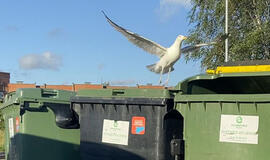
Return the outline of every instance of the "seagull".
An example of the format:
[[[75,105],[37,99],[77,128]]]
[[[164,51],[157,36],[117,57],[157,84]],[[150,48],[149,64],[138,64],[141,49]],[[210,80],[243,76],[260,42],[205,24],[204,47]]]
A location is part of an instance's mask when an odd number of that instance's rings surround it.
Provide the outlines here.
[[[216,41],[214,42],[204,43],[188,46],[185,47],[181,49],[182,42],[187,39],[187,37],[179,34],[173,44],[169,47],[168,48],[164,47],[157,43],[153,41],[143,37],[136,33],[134,33],[120,26],[115,23],[106,15],[104,11],[102,11],[102,12],[109,23],[109,24],[122,34],[132,43],[138,47],[151,54],[155,55],[159,57],[159,61],[154,64],[148,65],[146,66],[149,70],[158,74],[160,74],[159,84],[161,85],[162,83],[162,75],[168,73],[168,76],[166,81],[164,85],[168,84],[169,79],[170,75],[170,72],[174,71],[173,65],[180,59],[181,53],[186,53],[191,52],[195,50],[197,50],[202,47],[212,45],[217,43]]]

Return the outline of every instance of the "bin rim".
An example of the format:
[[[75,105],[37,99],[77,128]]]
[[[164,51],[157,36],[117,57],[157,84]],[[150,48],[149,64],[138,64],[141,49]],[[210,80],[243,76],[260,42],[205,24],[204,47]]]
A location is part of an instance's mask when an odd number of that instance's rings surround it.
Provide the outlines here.
[[[191,95],[176,95],[174,99],[175,104],[176,103],[180,103],[199,102],[197,103],[206,102],[227,102],[252,103],[263,103],[270,102],[270,99],[267,97],[270,97],[270,94],[193,94]]]
[[[80,103],[101,104],[113,104],[118,105],[116,104],[133,105],[165,105],[170,102],[168,101],[173,101],[173,98],[133,98],[115,97],[86,97],[74,96],[76,97],[71,97],[70,101],[72,102],[70,103]]]
[[[105,98],[148,98],[173,98],[173,93],[172,95],[171,89],[164,88],[160,89],[157,89],[133,88],[114,89],[110,88],[102,88],[100,89],[86,89],[78,90],[77,94],[75,95],[78,97],[86,97]]]

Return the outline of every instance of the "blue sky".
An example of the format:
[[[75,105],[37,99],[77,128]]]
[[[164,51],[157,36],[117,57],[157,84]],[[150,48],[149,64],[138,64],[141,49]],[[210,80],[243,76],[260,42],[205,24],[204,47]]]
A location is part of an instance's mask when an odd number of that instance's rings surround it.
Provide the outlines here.
[[[11,72],[11,82],[24,81],[24,83],[51,84],[66,84],[90,82],[96,84],[103,82],[109,82],[115,85],[131,85],[152,83],[153,85],[158,84],[159,75],[148,71],[145,66],[157,62],[158,58],[145,52],[132,44],[118,32],[108,24],[101,12],[103,9],[109,17],[115,22],[125,28],[137,33],[166,47],[170,46],[179,34],[187,35],[190,28],[188,24],[187,14],[189,10],[189,2],[185,0],[143,0],[133,1],[119,0],[115,1],[93,0],[48,0],[44,1],[38,0],[0,0],[0,46],[1,56],[0,71]],[[200,62],[188,62],[187,64],[183,58],[174,65],[175,71],[171,72],[169,85],[174,86],[180,81],[190,76],[200,73]],[[164,74],[163,79],[168,78]]]

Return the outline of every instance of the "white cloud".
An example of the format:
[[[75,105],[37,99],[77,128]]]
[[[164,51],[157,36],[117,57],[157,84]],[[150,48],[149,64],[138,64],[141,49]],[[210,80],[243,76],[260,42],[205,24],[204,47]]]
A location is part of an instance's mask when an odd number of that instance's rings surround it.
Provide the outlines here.
[[[62,58],[59,56],[50,52],[44,52],[46,53],[38,54],[30,54],[26,55],[21,58],[20,57],[19,64],[20,68],[27,70],[38,69],[56,70],[58,70],[62,63]]]
[[[160,7],[158,11],[161,17],[161,18],[163,21],[166,20],[175,14],[180,10],[178,9],[184,8],[189,9],[191,6],[191,0],[160,0]]]

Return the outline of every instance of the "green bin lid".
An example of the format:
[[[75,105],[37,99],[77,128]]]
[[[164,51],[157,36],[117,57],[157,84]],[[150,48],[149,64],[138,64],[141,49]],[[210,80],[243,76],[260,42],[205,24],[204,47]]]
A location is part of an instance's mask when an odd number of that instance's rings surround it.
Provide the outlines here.
[[[75,95],[75,92],[62,90],[49,89],[35,88],[24,88],[20,89],[18,89],[14,92],[11,92],[6,95],[4,99],[4,102],[0,109],[8,106],[14,104],[18,104],[26,102],[26,101],[31,102],[42,103],[46,102],[59,103],[67,103],[67,105],[70,101],[70,97]]]

